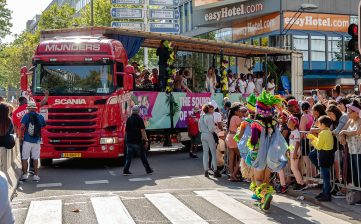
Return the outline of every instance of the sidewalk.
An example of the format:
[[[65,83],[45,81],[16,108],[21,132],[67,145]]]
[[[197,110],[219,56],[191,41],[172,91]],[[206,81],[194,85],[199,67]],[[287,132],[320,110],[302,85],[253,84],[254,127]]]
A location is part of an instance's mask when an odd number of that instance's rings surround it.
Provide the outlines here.
[[[319,202],[319,201],[315,199],[315,196],[319,194],[321,190],[322,189],[312,188],[313,189],[308,189],[304,191],[296,191],[289,189],[287,193],[287,194],[296,198],[300,196],[303,196],[305,200],[312,203],[333,211],[339,213],[340,213],[353,219],[353,220],[361,222],[361,205],[348,205],[345,198],[332,198],[332,202]]]

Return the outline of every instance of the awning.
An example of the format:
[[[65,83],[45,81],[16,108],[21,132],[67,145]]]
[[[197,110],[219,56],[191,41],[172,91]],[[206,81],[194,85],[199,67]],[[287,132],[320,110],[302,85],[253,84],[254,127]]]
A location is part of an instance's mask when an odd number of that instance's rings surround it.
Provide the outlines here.
[[[284,55],[289,55],[295,51],[276,48],[255,46],[246,44],[234,43],[189,37],[179,35],[156,33],[141,31],[137,31],[119,28],[101,27],[86,27],[84,28],[65,29],[57,30],[51,30],[41,31],[41,38],[46,39],[53,38],[57,36],[71,36],[69,35],[80,36],[88,35],[97,36],[116,37],[117,35],[122,36],[140,37],[144,39],[141,46],[153,48],[158,48],[160,40],[169,40],[174,44],[178,51],[184,51],[204,53],[215,54],[223,54],[228,56],[243,57],[254,57],[267,55],[271,56]]]

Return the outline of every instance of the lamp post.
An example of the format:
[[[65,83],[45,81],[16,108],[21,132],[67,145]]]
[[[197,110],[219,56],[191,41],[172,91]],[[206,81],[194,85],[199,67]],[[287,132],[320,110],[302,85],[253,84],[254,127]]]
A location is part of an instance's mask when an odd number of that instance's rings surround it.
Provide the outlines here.
[[[94,4],[93,0],[90,0],[90,4],[91,16],[91,26],[94,26],[94,6],[93,2]]]

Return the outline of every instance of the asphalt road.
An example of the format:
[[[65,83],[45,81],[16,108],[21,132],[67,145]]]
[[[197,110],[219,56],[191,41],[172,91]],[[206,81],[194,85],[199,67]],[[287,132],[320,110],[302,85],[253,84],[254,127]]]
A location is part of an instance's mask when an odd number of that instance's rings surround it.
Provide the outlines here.
[[[183,224],[202,223],[227,224],[246,223],[297,223],[347,223],[345,216],[294,199],[288,196],[275,196],[271,209],[265,213],[260,210],[251,198],[246,184],[228,182],[226,176],[219,179],[203,177],[202,158],[190,159],[186,153],[178,152],[151,152],[149,159],[151,166],[155,169],[155,173],[147,176],[139,158],[135,158],[130,169],[133,175],[129,176],[122,176],[122,167],[116,166],[113,161],[105,160],[86,160],[70,159],[56,160],[53,166],[41,168],[40,173],[41,180],[37,182],[28,181],[21,183],[12,202],[16,223],[46,224],[59,223],[85,224],[100,223],[108,224],[115,223],[123,224],[128,223],[179,223]]]

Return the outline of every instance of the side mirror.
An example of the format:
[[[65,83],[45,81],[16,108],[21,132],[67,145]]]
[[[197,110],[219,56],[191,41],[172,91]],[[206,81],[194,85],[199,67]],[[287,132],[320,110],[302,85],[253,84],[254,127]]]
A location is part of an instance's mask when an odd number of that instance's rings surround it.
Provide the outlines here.
[[[127,65],[124,70],[124,76],[123,81],[124,90],[129,91],[129,90],[133,90],[133,75],[135,72],[134,67],[129,65]]]
[[[23,67],[22,67],[20,72],[21,74],[20,83],[21,91],[28,91],[28,70],[26,66],[25,66]]]

